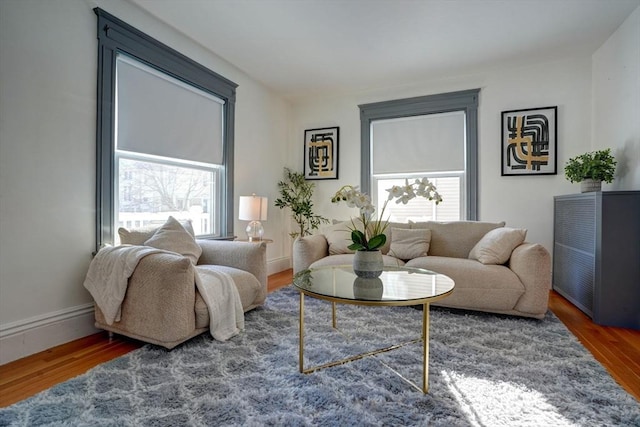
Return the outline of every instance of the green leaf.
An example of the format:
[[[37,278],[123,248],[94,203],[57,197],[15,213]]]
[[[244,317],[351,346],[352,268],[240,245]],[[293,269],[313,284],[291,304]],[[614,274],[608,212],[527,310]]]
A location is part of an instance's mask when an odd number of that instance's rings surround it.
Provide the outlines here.
[[[386,235],[382,234],[380,234],[373,237],[369,240],[368,248],[369,250],[373,250],[383,246],[386,242]]]
[[[366,250],[366,248],[360,244],[358,243],[353,243],[347,247],[349,248],[347,249],[355,251],[360,250]]]
[[[352,240],[354,244],[358,244],[364,247],[366,247],[366,238],[363,232],[362,232],[358,230],[352,230],[351,235],[351,240]]]

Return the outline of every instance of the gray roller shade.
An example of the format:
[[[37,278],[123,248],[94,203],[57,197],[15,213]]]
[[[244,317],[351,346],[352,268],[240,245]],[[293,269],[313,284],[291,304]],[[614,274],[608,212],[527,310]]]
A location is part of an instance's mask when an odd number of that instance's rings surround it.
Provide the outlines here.
[[[432,114],[385,120],[374,120],[371,125],[371,145],[373,174],[429,172],[446,171],[459,171],[465,169],[465,113],[460,111],[446,113]]]
[[[214,164],[223,164],[223,111],[224,101],[210,94],[161,72],[123,54],[117,54],[117,85],[116,101],[117,107],[117,149],[121,150],[158,156]]]

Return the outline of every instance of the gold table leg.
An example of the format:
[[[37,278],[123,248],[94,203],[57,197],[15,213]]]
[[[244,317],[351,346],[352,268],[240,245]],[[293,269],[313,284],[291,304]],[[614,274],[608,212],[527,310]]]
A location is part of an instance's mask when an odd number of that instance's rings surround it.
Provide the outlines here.
[[[429,313],[430,303],[423,304],[423,317],[421,338],[398,344],[385,348],[371,351],[343,359],[310,368],[305,370],[303,358],[304,356],[304,293],[300,292],[299,336],[299,361],[300,373],[308,374],[323,369],[343,364],[374,355],[397,349],[406,345],[416,343],[422,340],[423,344],[423,386],[421,390],[424,394],[428,393],[428,371],[429,349],[429,324],[430,320]],[[332,317],[333,327],[336,328],[336,311],[335,302],[332,302]],[[406,381],[414,387],[420,390],[418,386],[411,381],[399,375]]]
[[[423,352],[423,386],[422,390],[425,395],[428,391],[428,371],[429,349],[429,323],[430,319],[429,314],[429,303],[425,303],[423,306],[423,321],[422,330]]]
[[[332,302],[332,325],[335,330],[337,328],[336,315],[336,303],[334,302]]]
[[[304,373],[303,357],[304,353],[304,293],[300,291],[300,302],[299,325],[299,363],[300,373]]]

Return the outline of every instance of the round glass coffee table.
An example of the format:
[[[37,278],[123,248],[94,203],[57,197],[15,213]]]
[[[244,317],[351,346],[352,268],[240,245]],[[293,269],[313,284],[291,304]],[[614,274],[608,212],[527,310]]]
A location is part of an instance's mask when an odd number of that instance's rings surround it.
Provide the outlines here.
[[[300,293],[299,336],[299,364],[301,373],[311,373],[318,370],[338,365],[399,348],[405,345],[422,341],[423,345],[423,384],[421,388],[410,381],[406,380],[424,393],[428,392],[429,325],[429,306],[431,302],[444,298],[453,292],[455,285],[454,281],[447,276],[427,270],[407,267],[386,267],[378,279],[363,279],[356,276],[351,265],[340,265],[315,268],[302,271],[294,276],[293,283]],[[421,337],[411,341],[372,351],[310,368],[304,368],[304,295],[331,302],[333,328],[337,328],[336,315],[336,304],[351,304],[365,306],[407,306],[422,305],[423,320]]]

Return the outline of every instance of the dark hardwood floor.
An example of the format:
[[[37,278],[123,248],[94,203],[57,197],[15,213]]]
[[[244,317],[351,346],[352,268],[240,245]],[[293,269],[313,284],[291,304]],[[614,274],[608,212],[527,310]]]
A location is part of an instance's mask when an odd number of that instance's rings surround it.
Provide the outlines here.
[[[58,346],[13,362],[0,366],[0,407],[4,407],[24,399],[61,382],[79,375],[99,364],[118,357],[142,346],[140,342],[120,336],[109,338],[107,333],[102,332]],[[631,394],[640,401],[640,331],[628,329],[599,326],[560,295],[552,291],[550,297],[550,308],[578,338],[583,344],[606,368],[616,380]],[[269,293],[291,283],[292,271],[288,270],[270,276],[268,285]]]

